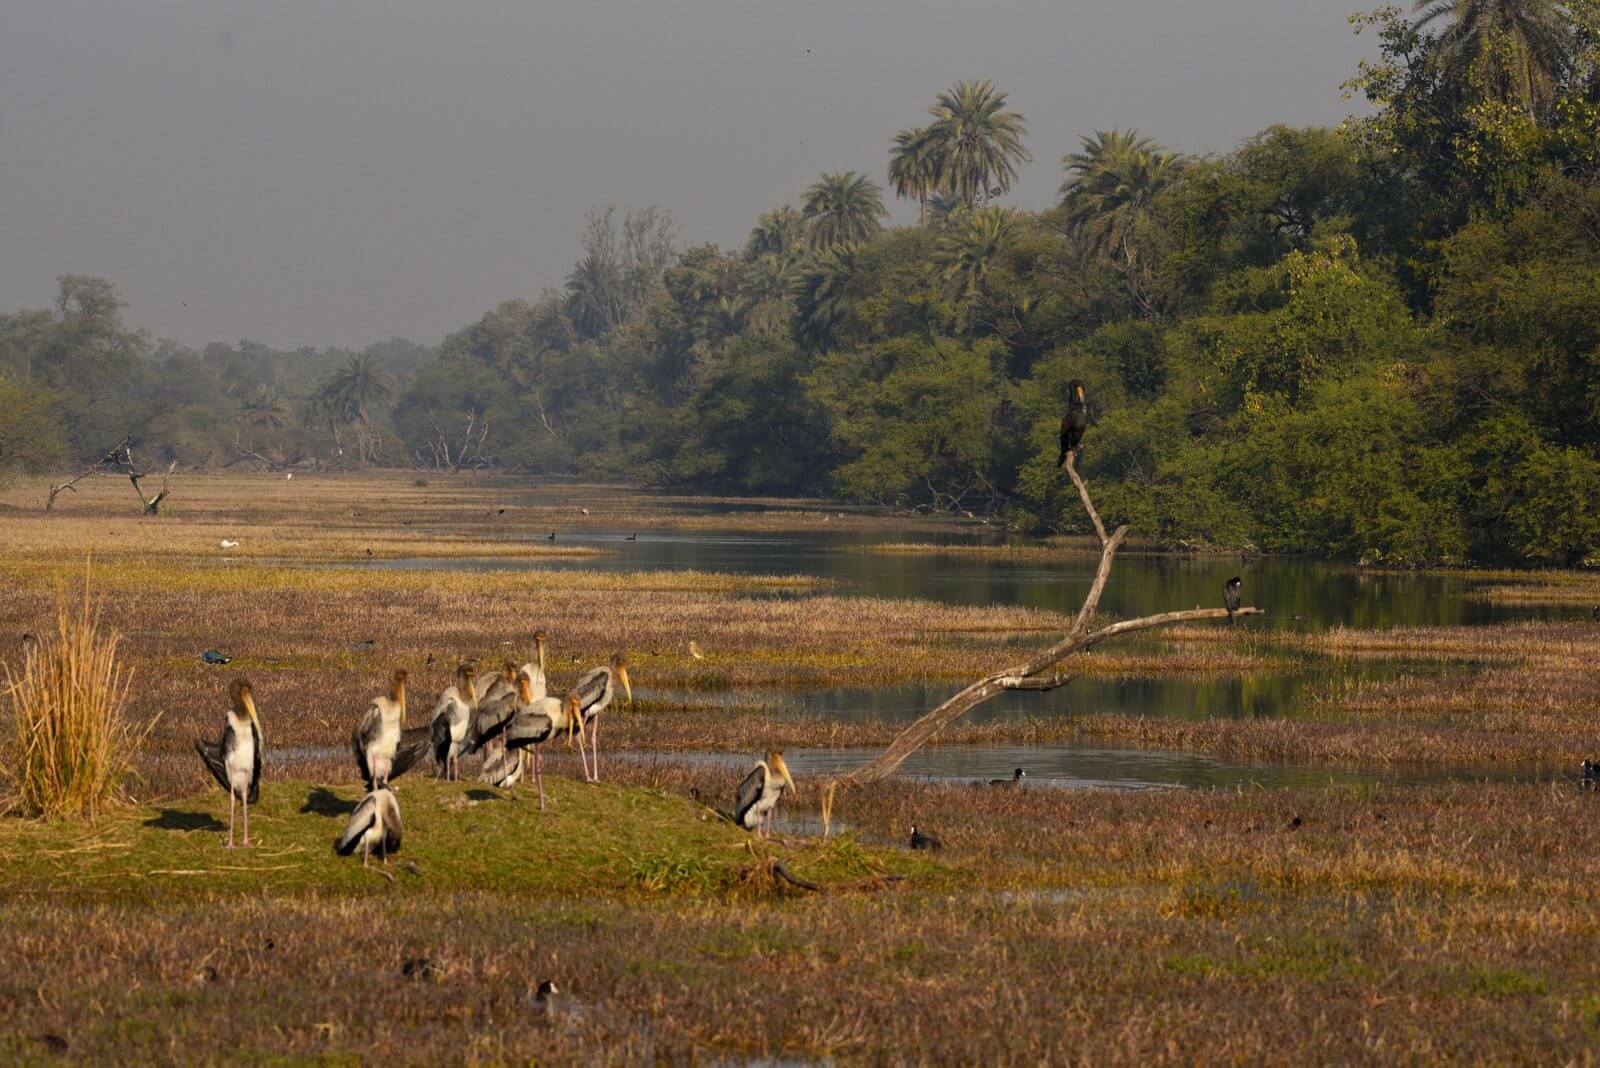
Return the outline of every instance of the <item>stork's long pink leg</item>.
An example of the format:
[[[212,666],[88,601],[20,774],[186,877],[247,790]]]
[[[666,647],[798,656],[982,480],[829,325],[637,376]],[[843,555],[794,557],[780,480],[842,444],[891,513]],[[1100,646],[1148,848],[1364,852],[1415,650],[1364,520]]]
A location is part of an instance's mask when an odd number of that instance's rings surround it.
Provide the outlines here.
[[[227,848],[234,848],[234,830],[235,808],[236,798],[234,790],[230,784],[229,791],[230,807],[229,834]]]

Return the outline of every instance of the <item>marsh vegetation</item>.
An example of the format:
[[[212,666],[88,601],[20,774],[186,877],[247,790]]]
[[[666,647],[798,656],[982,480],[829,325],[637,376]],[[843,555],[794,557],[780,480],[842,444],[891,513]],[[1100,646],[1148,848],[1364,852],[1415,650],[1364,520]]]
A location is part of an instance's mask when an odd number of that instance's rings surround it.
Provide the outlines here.
[[[39,632],[91,547],[102,616],[135,676],[127,716],[150,731],[128,784],[135,800],[87,826],[9,819],[0,824],[0,957],[20,962],[0,983],[0,1051],[37,1059],[59,1039],[80,1056],[223,1057],[240,1046],[264,1057],[386,1056],[400,1061],[741,1056],[1003,1060],[1138,1060],[1570,1056],[1600,1029],[1585,935],[1598,911],[1595,827],[1572,773],[1599,711],[1593,578],[1570,573],[1451,575],[1451,594],[1487,613],[1453,625],[1319,626],[1291,619],[1177,627],[1075,664],[1094,689],[953,724],[933,744],[976,755],[968,778],[1056,746],[1208,753],[1259,789],[1071,790],[1048,783],[1001,791],[911,773],[851,791],[829,842],[816,839],[821,780],[807,752],[881,748],[905,722],[863,701],[808,708],[803,695],[909,687],[934,699],[1056,637],[1072,623],[1063,608],[869,596],[846,574],[630,566],[622,530],[668,539],[813,538],[841,523],[885,543],[982,542],[985,529],[798,501],[686,500],[580,485],[533,486],[486,477],[255,477],[191,477],[167,518],[129,517],[125,487],[101,479],[45,516],[28,481],[0,497],[1,639],[14,666],[22,632]],[[361,791],[344,744],[355,717],[395,663],[408,666],[419,693],[444,688],[459,657],[527,656],[535,627],[549,632],[554,687],[625,643],[641,701],[606,724],[615,758],[601,787],[579,783],[576,757],[557,744],[547,760],[548,813],[471,782],[401,779],[408,845],[384,876],[333,856],[330,843]],[[231,671],[252,676],[270,752],[249,851],[223,851],[226,806],[188,746],[215,729]],[[1312,670],[1314,681],[1252,716],[1164,714],[1123,701],[1123,681],[1265,680]],[[724,807],[756,752],[785,747],[799,781],[770,846],[754,846],[690,796]],[[348,989],[352,969],[383,978],[393,993],[377,1013]],[[1070,546],[1053,567],[1028,546],[1020,568],[1080,573],[1093,563]],[[835,890],[813,895],[770,878],[772,860]],[[554,1012],[529,1021],[537,984],[549,977],[564,990]],[[1525,585],[1547,590],[1538,606],[1478,597]],[[905,850],[912,823],[945,841],[937,855]],[[1385,576],[1380,589],[1435,588],[1432,576]],[[537,535],[555,528],[557,545],[598,555],[549,558]],[[941,572],[944,557],[896,552],[890,560]],[[256,1008],[220,1027],[224,1007],[245,998]],[[1250,588],[1270,604],[1274,571],[1264,569]],[[199,660],[211,646],[234,657],[226,669]],[[996,1016],[1036,1021],[1031,1028],[989,1028]],[[1007,978],[973,985],[973,968]],[[482,563],[454,569],[452,550]]]

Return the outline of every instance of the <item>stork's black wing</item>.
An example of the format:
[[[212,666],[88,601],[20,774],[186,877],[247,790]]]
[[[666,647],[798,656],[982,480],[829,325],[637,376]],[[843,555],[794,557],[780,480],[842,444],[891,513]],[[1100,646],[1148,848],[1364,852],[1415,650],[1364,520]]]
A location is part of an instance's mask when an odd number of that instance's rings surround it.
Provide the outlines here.
[[[433,738],[433,730],[432,725],[406,729],[402,731],[392,763],[389,778],[392,781],[411,769],[431,750]]]
[[[361,801],[348,819],[344,832],[336,842],[335,847],[337,853],[342,856],[349,856],[359,845],[362,838],[377,820],[377,802],[374,794],[370,794]]]
[[[530,709],[521,709],[506,730],[505,734],[507,747],[515,751],[544,742],[553,734],[553,720],[550,715]]]
[[[401,848],[402,834],[402,822],[398,801],[393,793],[385,790],[378,796],[377,805],[381,814],[384,833],[383,850],[386,855],[398,852]]]
[[[760,798],[765,787],[766,769],[759,765],[743,779],[738,788],[734,813],[735,822],[745,827],[745,818],[750,809]]]
[[[436,762],[441,766],[445,765],[449,757],[452,742],[450,721],[447,712],[439,712],[433,719],[430,726],[430,738],[433,755]]]
[[[261,734],[255,723],[251,722],[251,729],[254,749],[252,774],[247,795],[247,804],[254,805],[258,803],[263,757],[263,747]]]
[[[609,678],[610,668],[600,666],[581,675],[572,689],[578,695],[580,713],[586,716],[591,708],[603,698]]]
[[[224,756],[231,726],[225,728],[222,739],[215,743],[196,738],[194,744],[197,752],[214,778],[225,792],[231,792]]]
[[[514,719],[517,711],[517,696],[514,691],[509,691],[490,701],[481,703],[471,719],[468,734],[468,751],[473,752],[480,750],[484,744],[503,733]]]

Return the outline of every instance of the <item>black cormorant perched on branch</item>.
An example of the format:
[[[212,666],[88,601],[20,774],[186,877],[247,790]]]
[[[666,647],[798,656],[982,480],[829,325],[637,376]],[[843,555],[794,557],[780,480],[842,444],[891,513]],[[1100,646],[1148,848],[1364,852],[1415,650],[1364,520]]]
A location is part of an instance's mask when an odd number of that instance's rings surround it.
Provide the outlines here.
[[[1082,380],[1074,379],[1069,384],[1069,397],[1067,410],[1063,418],[1060,431],[1060,451],[1057,462],[1058,467],[1064,466],[1069,452],[1075,454],[1075,460],[1080,452],[1082,440],[1088,424],[1088,416],[1085,385]]]
[[[1240,609],[1240,596],[1242,580],[1238,575],[1227,580],[1224,584],[1224,603],[1229,616],[1230,625],[1234,624],[1234,614]]]

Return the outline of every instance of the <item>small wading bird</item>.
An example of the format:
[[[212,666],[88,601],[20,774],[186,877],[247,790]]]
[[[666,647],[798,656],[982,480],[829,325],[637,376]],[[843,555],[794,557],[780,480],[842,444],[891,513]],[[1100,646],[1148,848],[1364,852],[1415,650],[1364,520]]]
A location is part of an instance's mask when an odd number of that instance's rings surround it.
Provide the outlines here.
[[[914,824],[911,828],[910,843],[910,848],[914,850],[937,850],[942,848],[942,842],[935,836],[922,832]]]
[[[213,743],[196,738],[195,748],[214,778],[229,795],[230,805],[228,848],[234,847],[234,819],[236,802],[243,805],[243,844],[249,847],[248,810],[258,801],[262,753],[262,739],[250,681],[241,677],[231,682],[229,690],[231,704],[219,742]]]
[[[459,759],[468,750],[468,735],[472,717],[476,714],[478,702],[470,663],[461,663],[456,670],[455,683],[442,692],[435,706],[430,725],[432,747],[435,760],[446,780],[455,781],[459,780]]]
[[[401,847],[402,825],[399,806],[395,794],[385,786],[368,793],[352,813],[341,836],[335,843],[335,851],[342,856],[348,856],[361,849],[364,867],[368,866],[372,852],[378,851],[381,862],[386,863],[388,855],[399,851]]]
[[[781,751],[769,751],[765,756],[739,784],[734,815],[736,824],[748,830],[760,830],[761,838],[769,837],[772,816],[784,790],[795,788]]]
[[[1230,625],[1235,623],[1235,613],[1239,610],[1240,606],[1242,579],[1238,575],[1227,580],[1224,584],[1224,602]]]
[[[1085,385],[1082,380],[1072,379],[1068,387],[1069,395],[1068,406],[1060,427],[1060,450],[1057,462],[1058,468],[1065,464],[1069,453],[1073,453],[1075,462],[1079,457],[1081,445],[1088,423]]]
[[[407,671],[397,668],[392,675],[388,692],[384,695],[373,698],[352,736],[352,748],[362,779],[370,792],[385,786],[393,775],[396,758],[400,745],[405,712]]]
[[[630,707],[634,704],[625,656],[619,651],[613,655],[608,666],[593,668],[581,675],[568,695],[569,714],[574,714],[578,724],[587,735],[592,762],[592,776],[587,764],[585,770],[588,781],[599,782],[598,757],[598,729],[597,716],[608,708],[614,696],[616,683],[620,682],[626,694]],[[581,756],[585,736],[581,732],[579,742]]]
[[[1013,775],[1008,778],[997,778],[989,780],[989,785],[999,787],[1011,787],[1020,786],[1022,781],[1026,774],[1023,768],[1019,767],[1014,769]]]

